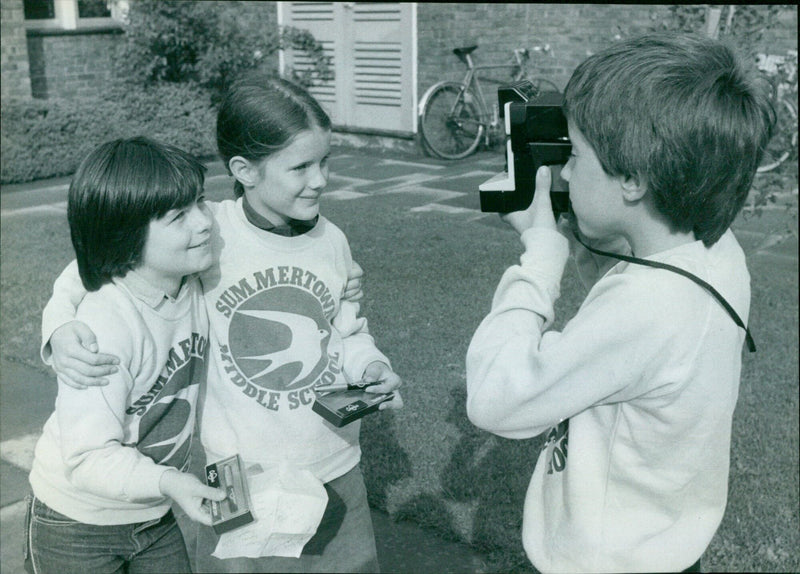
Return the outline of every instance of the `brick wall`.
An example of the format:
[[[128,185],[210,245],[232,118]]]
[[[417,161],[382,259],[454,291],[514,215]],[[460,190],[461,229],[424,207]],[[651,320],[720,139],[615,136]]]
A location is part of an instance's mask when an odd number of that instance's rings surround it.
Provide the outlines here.
[[[0,96],[4,99],[11,98],[16,99],[31,98],[31,93],[27,47],[24,24],[23,0],[0,0],[0,74],[2,78]]]
[[[461,79],[464,67],[451,52],[454,47],[476,44],[480,47],[474,54],[476,63],[511,61],[513,48],[550,45],[550,55],[533,53],[530,69],[534,73],[547,77],[563,88],[574,68],[588,55],[608,45],[617,35],[630,36],[647,30],[667,15],[667,5],[545,4],[517,3],[500,4],[480,3],[422,3],[418,4],[418,90],[421,95],[430,85],[443,78]],[[111,73],[111,52],[121,37],[115,28],[97,30],[57,31],[29,30],[26,44],[21,0],[0,0],[2,8],[2,97],[20,95],[78,97],[100,86]],[[797,49],[797,9],[790,7],[782,13],[780,28],[772,31],[765,41],[766,51],[781,54],[790,48]],[[263,20],[265,27],[275,26],[275,2],[245,2],[248,17]],[[486,84],[486,95],[492,102],[496,96],[496,85]],[[508,70],[494,73],[497,79],[503,81],[509,78]],[[28,56],[30,56],[30,76],[28,76]]]
[[[775,29],[770,31],[769,38],[762,40],[762,50],[766,53],[774,53],[784,55],[788,49],[797,50],[798,10],[797,6],[790,5],[786,10],[782,11],[778,20],[780,25]]]
[[[8,25],[15,35],[21,35],[21,46],[25,53],[23,58],[26,64],[23,76],[28,79],[28,61],[30,74],[27,84],[27,95],[39,98],[57,97],[79,98],[100,88],[112,75],[112,54],[123,37],[121,26],[114,24],[100,28],[79,28],[75,30],[51,29],[28,29],[26,43],[21,0],[1,0],[3,8],[3,66],[2,79],[4,98],[7,83],[13,86],[14,82],[7,81],[6,63],[6,4],[17,6],[18,19]],[[272,29],[276,24],[276,6],[274,2],[247,1],[242,3],[243,18],[260,21],[265,29]]]
[[[659,6],[626,5],[534,4],[525,3],[497,4],[466,3],[457,5],[434,3],[419,3],[418,10],[419,89],[421,93],[430,85],[443,78],[461,79],[464,67],[451,52],[454,47],[477,44],[479,48],[474,54],[475,64],[508,61],[513,58],[512,49],[550,45],[550,55],[533,53],[529,68],[533,74],[545,76],[563,88],[574,68],[588,55],[608,45],[619,32],[621,24],[630,35],[645,30],[665,7]],[[508,78],[508,72],[497,72],[497,79]]]
[[[112,75],[112,54],[122,37],[122,29],[113,25],[106,28],[70,30],[28,30],[27,48],[30,60],[30,77],[32,96],[38,98],[58,97],[69,98],[78,98],[91,94],[101,88]]]
[[[456,5],[447,3],[418,3],[418,88],[421,95],[432,84],[442,79],[461,80],[466,69],[452,53],[452,48],[476,44],[480,47],[472,54],[476,64],[509,61],[513,59],[512,49],[550,45],[550,56],[532,52],[530,68],[532,75],[541,75],[553,81],[563,89],[575,67],[589,55],[609,45],[617,36],[630,37],[650,30],[668,14],[668,5],[553,4],[512,3],[508,4],[464,3]],[[797,49],[797,9],[789,6],[781,15],[779,28],[771,31],[763,43],[765,52],[785,55],[787,49]],[[496,101],[496,85],[484,83],[484,91],[490,104]],[[503,71],[494,76],[500,80],[509,79],[509,71]]]

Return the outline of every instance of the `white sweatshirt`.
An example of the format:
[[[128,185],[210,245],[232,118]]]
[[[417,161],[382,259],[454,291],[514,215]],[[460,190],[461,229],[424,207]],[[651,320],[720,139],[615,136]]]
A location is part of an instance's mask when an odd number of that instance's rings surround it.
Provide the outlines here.
[[[360,461],[359,420],[337,429],[311,410],[314,399],[313,385],[345,381],[345,375],[352,381],[360,380],[367,366],[374,361],[391,362],[376,348],[365,318],[358,317],[359,304],[341,299],[353,261],[347,240],[339,228],[322,216],[312,231],[290,238],[259,229],[247,222],[240,199],[207,204],[215,217],[212,245],[219,262],[201,276],[210,325],[208,386],[201,412],[200,435],[209,462],[239,453],[247,465],[258,464],[265,468],[286,462],[311,472],[324,483],[350,471]],[[57,326],[72,320],[72,308],[83,295],[79,279],[63,277],[54,285],[54,294],[43,315],[43,343],[47,342]],[[43,348],[43,358],[48,361],[48,353]]]
[[[522,542],[531,561],[542,572],[680,571],[692,565],[706,549],[722,518],[726,504],[732,416],[738,393],[744,333],[711,295],[695,283],[672,272],[619,262],[593,286],[575,317],[560,332],[548,331],[568,250],[567,240],[554,231],[531,229],[521,235],[525,249],[520,265],[507,269],[495,293],[491,311],[476,331],[467,354],[468,415],[475,425],[507,438],[529,438],[550,430],[529,485],[524,507]],[[649,258],[681,267],[713,285],[747,322],[751,290],[744,255],[730,230],[710,249],[698,241],[657,254]]]
[[[285,461],[308,470],[325,483],[351,470],[360,460],[359,421],[337,429],[311,410],[314,397],[312,387],[321,382],[345,382],[342,369],[352,381],[360,380],[368,364],[374,361],[390,362],[375,346],[364,318],[358,317],[359,304],[341,299],[353,264],[348,242],[341,230],[321,215],[315,228],[300,236],[286,237],[258,229],[246,220],[240,200],[210,204],[215,218],[214,248],[220,263],[202,276],[210,323],[209,387],[200,425],[202,441],[210,460],[238,452],[247,462],[273,466]]]
[[[173,300],[131,271],[127,276],[86,295],[80,303],[74,318],[87,324],[97,335],[99,351],[119,356],[118,372],[109,376],[108,386],[77,390],[60,383],[54,413],[47,421],[36,447],[30,480],[35,495],[51,508],[80,522],[100,525],[127,524],[147,521],[161,517],[169,510],[171,501],[160,493],[160,476],[171,467],[184,471],[188,466],[199,391],[206,369],[204,362],[207,344],[208,321],[197,277],[189,278]],[[67,270],[77,276],[77,265],[73,262]]]

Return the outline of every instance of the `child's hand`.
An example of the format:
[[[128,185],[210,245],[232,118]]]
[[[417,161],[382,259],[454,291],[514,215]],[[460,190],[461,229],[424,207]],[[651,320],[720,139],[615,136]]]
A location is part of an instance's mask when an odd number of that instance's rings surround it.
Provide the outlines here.
[[[87,325],[79,321],[71,321],[58,328],[52,335],[49,341],[49,345],[52,352],[51,363],[60,381],[71,387],[78,389],[84,389],[90,386],[102,386],[108,384],[108,380],[102,377],[118,371],[115,366],[119,361],[114,355],[99,353],[95,335]]]
[[[176,469],[170,469],[162,474],[159,485],[162,494],[169,497],[181,507],[190,519],[208,526],[212,523],[208,508],[203,503],[205,499],[216,501],[221,501],[226,498],[226,494],[223,490],[202,484],[200,480],[193,475],[181,472]]]
[[[395,373],[391,369],[388,365],[380,361],[374,361],[368,365],[361,380],[367,383],[377,381],[381,381],[381,383],[366,388],[365,391],[372,393],[380,393],[395,392],[394,398],[379,405],[379,410],[390,409],[396,410],[403,407],[403,401],[399,391],[402,381],[400,377]]]
[[[551,173],[549,167],[543,166],[537,170],[535,184],[535,192],[531,205],[525,210],[505,214],[501,214],[501,218],[513,227],[517,232],[521,234],[528,229],[535,227],[557,230],[557,226],[553,213],[550,195],[551,181]]]
[[[344,290],[343,299],[346,299],[352,302],[357,302],[363,298],[362,284],[363,270],[354,260],[353,265],[351,269],[349,270],[347,283]]]

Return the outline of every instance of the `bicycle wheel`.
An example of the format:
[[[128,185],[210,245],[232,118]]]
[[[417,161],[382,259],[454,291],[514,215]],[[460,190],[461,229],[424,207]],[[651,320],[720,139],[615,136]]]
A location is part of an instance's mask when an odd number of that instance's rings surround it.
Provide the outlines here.
[[[468,90],[464,90],[461,84],[454,82],[444,82],[430,90],[421,107],[419,126],[423,142],[430,152],[443,159],[462,159],[476,150],[485,131],[474,95]]]
[[[798,142],[798,118],[796,109],[790,101],[782,98],[775,110],[777,118],[775,132],[768,145],[757,171],[759,173],[767,172],[776,168],[792,156],[796,157]]]

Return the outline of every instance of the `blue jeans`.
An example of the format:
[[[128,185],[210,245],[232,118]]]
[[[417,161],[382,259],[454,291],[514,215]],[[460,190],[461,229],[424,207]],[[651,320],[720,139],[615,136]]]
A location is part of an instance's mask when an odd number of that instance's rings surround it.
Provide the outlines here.
[[[78,522],[51,509],[34,496],[29,496],[26,521],[25,567],[27,572],[34,574],[45,573],[109,573],[124,572],[128,574],[153,573],[190,573],[190,565],[183,538],[171,511],[159,519],[141,523],[117,525],[94,525]]]
[[[323,517],[316,533],[305,546],[300,558],[282,557],[236,558],[221,560],[211,556],[219,539],[211,527],[193,523],[197,529],[196,566],[198,572],[256,573],[283,572],[379,572],[379,567],[370,510],[368,505],[366,491],[360,468],[356,467],[344,475],[324,485],[329,497]]]

